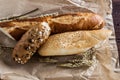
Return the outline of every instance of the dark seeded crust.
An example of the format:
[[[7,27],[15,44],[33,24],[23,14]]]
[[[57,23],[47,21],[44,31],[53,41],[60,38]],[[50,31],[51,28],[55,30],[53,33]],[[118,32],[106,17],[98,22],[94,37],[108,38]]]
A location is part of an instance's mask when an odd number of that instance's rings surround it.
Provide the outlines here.
[[[36,51],[46,40],[49,36],[50,34],[50,28],[47,23],[43,22],[42,21],[41,25],[38,25],[28,30],[22,37],[15,47],[13,51],[12,58],[13,56],[13,59],[19,63],[23,64],[27,62]],[[45,25],[46,24],[48,25]]]

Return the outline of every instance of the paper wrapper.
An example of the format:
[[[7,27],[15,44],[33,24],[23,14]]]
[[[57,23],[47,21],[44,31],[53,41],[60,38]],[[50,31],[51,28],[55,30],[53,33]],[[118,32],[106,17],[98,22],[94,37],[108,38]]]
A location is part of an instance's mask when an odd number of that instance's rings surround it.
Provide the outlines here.
[[[87,69],[83,70],[84,69],[73,69],[59,68],[54,65],[47,64],[43,63],[38,63],[40,62],[33,59],[31,61],[24,65],[16,64],[12,65],[12,63],[8,62],[10,61],[6,62],[2,59],[4,58],[1,58],[0,63],[0,78],[4,80],[119,80],[120,76],[120,74],[114,72],[116,59],[118,55],[115,39],[114,29],[113,24],[112,17],[111,12],[112,14],[112,4],[111,0],[1,0],[0,3],[0,12],[1,10],[0,17],[2,18],[12,16],[19,15],[28,11],[32,10],[36,8],[40,8],[38,9],[40,10],[27,16],[38,16],[48,14],[60,14],[76,12],[83,11],[83,12],[87,12],[91,11],[100,15],[105,19],[106,23],[106,28],[112,30],[113,32],[113,33],[109,40],[105,40],[102,45],[98,45],[99,47],[98,49],[97,47],[96,58],[97,58],[94,62],[92,66]],[[10,51],[4,50],[2,50],[2,53],[7,54],[5,53],[9,53],[10,55]],[[8,56],[4,59],[8,60],[10,56]]]

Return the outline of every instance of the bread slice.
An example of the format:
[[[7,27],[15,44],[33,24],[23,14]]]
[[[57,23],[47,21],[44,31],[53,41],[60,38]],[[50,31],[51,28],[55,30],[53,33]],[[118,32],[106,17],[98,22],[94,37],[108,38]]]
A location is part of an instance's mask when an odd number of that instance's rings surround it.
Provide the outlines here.
[[[40,25],[33,27],[26,32],[18,42],[15,47],[12,54],[13,59],[19,63],[23,64],[27,62],[34,54],[35,52],[36,54],[37,49],[47,40],[50,34],[50,30],[51,31],[49,26],[46,22],[42,22],[41,25]]]
[[[100,29],[102,30],[83,31],[67,32],[59,34],[57,34],[50,36],[44,45],[42,45],[38,51],[38,53],[42,56],[53,56],[66,55],[79,54],[88,50],[96,45],[102,41],[103,41],[111,35],[112,31],[108,30]]]

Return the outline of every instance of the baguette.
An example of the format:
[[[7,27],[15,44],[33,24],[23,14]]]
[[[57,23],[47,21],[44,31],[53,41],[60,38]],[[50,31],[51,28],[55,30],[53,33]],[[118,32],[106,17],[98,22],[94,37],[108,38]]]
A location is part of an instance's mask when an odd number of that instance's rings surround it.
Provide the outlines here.
[[[0,27],[1,27],[10,34],[13,36],[11,37],[14,37],[17,41],[20,40],[20,39],[24,33],[30,29],[31,28],[35,26],[37,26],[41,24],[41,22],[46,21],[47,21],[47,19],[51,18],[51,16],[47,16],[45,17],[41,17],[31,18],[27,18],[12,20],[10,21],[0,22]]]
[[[56,56],[65,55],[80,54],[84,52],[85,52],[99,43],[103,41],[111,35],[112,31],[108,30],[100,29],[102,30],[83,31],[67,32],[59,34],[51,35],[45,43],[46,44],[44,44],[39,48],[38,53],[42,56]]]
[[[48,22],[48,23],[51,28],[51,34],[60,33],[69,31],[84,30],[94,30],[101,29],[104,25],[104,20],[98,15],[94,13],[84,13],[80,12],[82,13],[75,13],[65,14],[57,16],[50,16],[41,18],[41,17],[27,19],[26,17],[26,19],[14,20],[6,22],[2,22],[1,21],[0,26],[3,28],[9,33],[17,40],[19,40],[24,33],[32,27],[39,25],[42,21],[44,21]]]
[[[50,34],[50,28],[46,22],[42,22],[41,25],[36,25],[38,26],[33,27],[26,32],[22,37],[18,43],[16,45],[13,51],[12,56],[15,61],[22,64],[26,63],[32,56],[36,51],[46,40],[49,36]]]
[[[56,17],[54,17],[48,21],[52,31],[50,32],[53,33],[60,33],[68,31],[72,31],[83,30],[95,30],[103,28],[104,24],[104,20],[98,15],[94,13],[76,13],[74,14],[68,14],[60,15]]]

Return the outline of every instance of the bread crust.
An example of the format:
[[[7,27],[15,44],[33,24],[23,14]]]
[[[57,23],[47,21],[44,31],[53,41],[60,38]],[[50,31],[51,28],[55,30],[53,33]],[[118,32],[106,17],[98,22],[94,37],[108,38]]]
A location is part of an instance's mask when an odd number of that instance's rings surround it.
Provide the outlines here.
[[[80,54],[87,51],[88,50],[96,45],[100,43],[110,36],[112,32],[111,30],[106,30],[103,29],[99,30],[85,31],[81,31],[67,32],[59,34],[57,34],[50,36],[46,42],[39,48],[38,53],[42,56],[58,56],[67,55]]]
[[[94,30],[101,29],[104,25],[104,20],[98,15],[94,13],[84,13],[80,12],[82,13],[74,13],[66,14],[55,16],[49,16],[41,18],[42,17],[30,18],[29,20],[29,18],[14,20],[6,22],[2,22],[1,21],[0,26],[3,28],[9,33],[17,40],[19,40],[24,33],[32,27],[33,27],[39,24],[43,21],[49,22],[48,23],[51,28],[51,34],[53,34],[65,32],[70,31],[85,30]],[[18,31],[19,29],[19,33]]]
[[[32,56],[36,51],[46,40],[49,36],[50,34],[50,30],[51,32],[50,28],[47,23],[43,22],[41,24],[34,27],[33,27],[26,32],[18,42],[15,47],[13,51],[13,52],[12,56],[15,61],[22,64],[26,63]]]
[[[50,16],[45,16],[47,17],[42,17],[28,18],[18,19],[9,21],[1,22],[0,23],[0,27],[1,27],[10,34],[13,36],[11,37],[14,37],[17,41],[20,40],[20,39],[25,32],[26,32],[31,28],[41,24],[41,22],[46,21],[48,21],[46,20],[52,17]]]
[[[54,17],[51,19],[50,19],[49,23],[51,27],[52,33],[57,34],[55,33],[60,33],[68,31],[72,31],[83,30],[97,30],[103,28],[104,24],[104,20],[98,15],[94,13],[76,13],[74,14],[67,14],[61,15]]]

